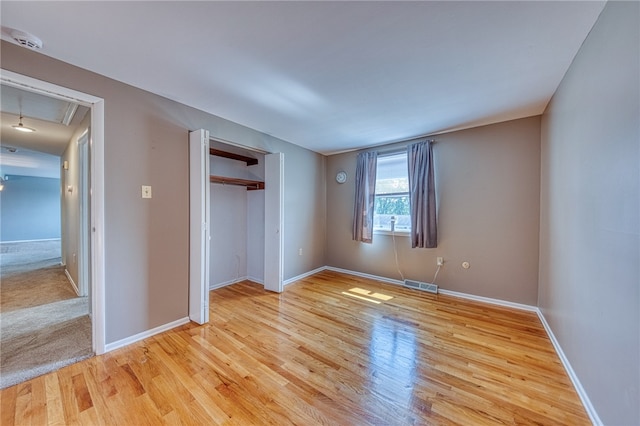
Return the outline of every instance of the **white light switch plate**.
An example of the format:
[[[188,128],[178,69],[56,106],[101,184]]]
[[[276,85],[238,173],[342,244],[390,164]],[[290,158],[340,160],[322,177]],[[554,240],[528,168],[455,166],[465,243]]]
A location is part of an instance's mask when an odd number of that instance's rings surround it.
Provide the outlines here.
[[[151,186],[143,185],[142,188],[142,198],[152,198],[152,188]]]

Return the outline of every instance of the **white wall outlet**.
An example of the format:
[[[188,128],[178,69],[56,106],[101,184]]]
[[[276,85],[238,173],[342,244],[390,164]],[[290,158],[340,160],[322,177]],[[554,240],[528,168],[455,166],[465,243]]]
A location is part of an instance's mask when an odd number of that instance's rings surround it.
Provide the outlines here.
[[[152,187],[147,185],[142,185],[142,198],[152,198]]]
[[[301,248],[299,248],[299,256],[302,256],[303,254],[303,249]]]
[[[437,257],[437,266],[443,266],[444,262],[443,257]]]
[[[470,263],[466,261],[462,262],[462,267],[465,269],[469,269],[470,267]]]

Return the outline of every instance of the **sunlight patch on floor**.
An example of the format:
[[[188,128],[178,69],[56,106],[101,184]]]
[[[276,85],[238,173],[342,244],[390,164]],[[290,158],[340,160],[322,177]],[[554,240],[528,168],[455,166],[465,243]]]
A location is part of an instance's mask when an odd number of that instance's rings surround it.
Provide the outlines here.
[[[342,292],[342,294],[346,295],[363,300],[373,303],[378,304],[383,303],[380,301],[387,301],[392,299],[394,297],[380,293],[374,292],[356,287],[351,289],[347,292]]]

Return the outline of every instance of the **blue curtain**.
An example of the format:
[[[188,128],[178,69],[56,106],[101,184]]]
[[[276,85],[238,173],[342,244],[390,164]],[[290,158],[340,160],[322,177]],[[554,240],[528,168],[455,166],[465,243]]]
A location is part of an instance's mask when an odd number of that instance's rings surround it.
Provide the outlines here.
[[[437,248],[437,227],[435,186],[432,141],[426,141],[409,145],[407,149],[410,206],[411,224],[411,248]]]
[[[376,170],[377,168],[377,152],[363,152],[358,155],[355,182],[356,186],[354,207],[353,228],[352,236],[353,240],[360,241],[367,243],[372,243],[373,235],[373,223],[375,196]]]

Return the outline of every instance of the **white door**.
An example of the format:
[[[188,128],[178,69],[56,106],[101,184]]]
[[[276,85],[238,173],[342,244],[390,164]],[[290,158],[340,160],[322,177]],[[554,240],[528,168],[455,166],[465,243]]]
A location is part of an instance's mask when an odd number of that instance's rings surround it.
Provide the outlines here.
[[[78,274],[79,280],[78,284],[79,296],[89,296],[89,276],[90,242],[89,238],[90,232],[89,220],[90,214],[89,207],[90,203],[89,184],[89,130],[78,139],[77,144],[80,169],[79,185],[78,190],[80,208],[79,239]]]
[[[210,212],[209,171],[209,131],[201,129],[189,133],[190,182],[190,252],[189,256],[190,262],[189,287],[189,319],[201,325],[209,321],[209,286]]]
[[[283,292],[283,249],[284,181],[284,153],[265,154],[265,220],[264,289],[277,292]]]

